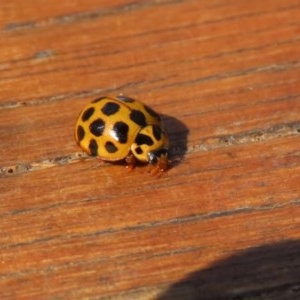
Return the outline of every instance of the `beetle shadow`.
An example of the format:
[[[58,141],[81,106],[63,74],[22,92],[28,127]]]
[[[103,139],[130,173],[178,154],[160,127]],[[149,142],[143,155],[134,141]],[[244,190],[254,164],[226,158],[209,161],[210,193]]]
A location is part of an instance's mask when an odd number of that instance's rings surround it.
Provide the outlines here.
[[[283,299],[287,300],[300,299],[300,241],[292,240],[279,243],[252,248],[215,263],[209,267],[192,273],[182,280],[174,284],[165,292],[156,298],[156,300],[234,300],[254,300],[258,299],[262,300]]]
[[[163,124],[165,130],[169,138],[170,145],[169,149],[170,163],[170,168],[171,168],[179,164],[184,157],[187,151],[187,141],[189,130],[185,124],[176,118],[165,114],[160,114]]]

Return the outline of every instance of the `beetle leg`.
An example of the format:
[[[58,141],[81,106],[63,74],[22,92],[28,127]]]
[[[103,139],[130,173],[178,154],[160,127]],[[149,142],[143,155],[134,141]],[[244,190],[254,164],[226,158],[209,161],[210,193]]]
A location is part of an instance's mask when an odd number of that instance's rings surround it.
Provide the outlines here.
[[[149,167],[148,172],[151,176],[155,176],[160,177],[164,171],[165,172],[168,168],[168,159],[167,155],[161,155],[158,159],[157,163],[153,165],[150,164]]]
[[[127,164],[126,169],[127,167],[130,171],[134,170],[136,164],[136,160],[135,156],[131,153],[125,158],[125,160]]]

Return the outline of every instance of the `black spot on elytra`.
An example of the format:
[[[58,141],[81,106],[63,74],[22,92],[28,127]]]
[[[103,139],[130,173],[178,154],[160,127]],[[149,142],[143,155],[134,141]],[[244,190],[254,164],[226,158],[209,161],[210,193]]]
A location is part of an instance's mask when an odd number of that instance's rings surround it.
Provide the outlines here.
[[[156,125],[153,125],[152,128],[153,134],[156,140],[159,141],[161,138],[162,132],[160,127]]]
[[[93,156],[97,156],[98,152],[98,145],[96,141],[97,140],[91,139],[89,145],[90,154]]]
[[[157,120],[160,121],[160,116],[152,109],[150,107],[146,105],[144,105],[145,110],[153,117]]]
[[[105,148],[106,149],[108,153],[115,153],[118,149],[112,142],[108,141],[107,143],[106,141]]]
[[[84,139],[85,133],[84,128],[80,125],[77,127],[77,137],[79,142]]]
[[[109,116],[114,114],[119,111],[120,105],[114,102],[107,102],[102,108],[101,110],[104,115]]]
[[[89,119],[93,114],[95,110],[94,107],[89,107],[88,109],[83,112],[82,117],[82,121],[84,122],[88,120],[89,120]]]
[[[101,119],[99,118],[95,120],[90,124],[89,129],[90,131],[93,135],[98,137],[102,135],[105,127],[105,122]]]
[[[121,143],[126,143],[128,139],[128,136],[129,126],[125,123],[121,121],[115,123],[112,130],[114,131],[116,139]]]
[[[138,134],[135,140],[135,141],[137,144],[138,145],[143,145],[145,144],[149,146],[153,145],[153,139],[152,141],[151,137],[148,136],[144,134],[139,133],[141,134]]]
[[[118,99],[124,102],[131,103],[135,101],[134,99],[126,96],[120,96],[122,95],[118,96],[117,95],[117,99]]]
[[[130,114],[130,119],[137,124],[143,127],[147,126],[146,125],[146,119],[143,113],[137,110],[132,110]]]

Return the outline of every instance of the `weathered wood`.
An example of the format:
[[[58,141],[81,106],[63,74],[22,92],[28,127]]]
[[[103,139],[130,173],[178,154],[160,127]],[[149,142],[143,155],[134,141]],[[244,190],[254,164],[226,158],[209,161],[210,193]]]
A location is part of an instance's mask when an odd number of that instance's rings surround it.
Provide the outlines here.
[[[100,1],[63,3],[53,0],[42,3],[16,0],[0,4],[0,217],[0,299],[200,299],[267,299],[299,299],[300,262],[298,258],[300,230],[300,161],[299,148],[300,126],[300,55],[299,22],[300,4],[297,0],[237,1]],[[111,164],[83,155],[74,140],[74,124],[81,109],[86,103],[102,95],[120,93],[140,99],[161,113],[171,141],[172,164],[169,171],[160,178],[149,177],[146,166],[139,166],[131,173],[121,164]]]

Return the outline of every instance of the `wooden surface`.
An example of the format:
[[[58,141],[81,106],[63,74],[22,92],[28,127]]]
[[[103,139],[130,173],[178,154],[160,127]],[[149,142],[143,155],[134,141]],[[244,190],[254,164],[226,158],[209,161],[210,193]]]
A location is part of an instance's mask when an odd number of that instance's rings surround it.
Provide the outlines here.
[[[167,0],[131,1],[127,0],[107,1],[31,1],[12,0],[0,2],[0,229],[0,299],[188,299],[300,299],[300,0],[239,0],[185,1]],[[129,173],[122,164],[104,163],[95,158],[84,158],[73,137],[74,124],[82,107],[97,96],[120,94],[140,99],[162,114],[172,145],[172,167],[160,179],[149,177],[146,168],[140,167]]]

